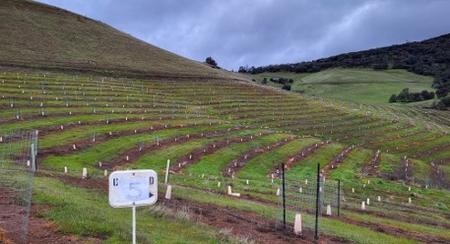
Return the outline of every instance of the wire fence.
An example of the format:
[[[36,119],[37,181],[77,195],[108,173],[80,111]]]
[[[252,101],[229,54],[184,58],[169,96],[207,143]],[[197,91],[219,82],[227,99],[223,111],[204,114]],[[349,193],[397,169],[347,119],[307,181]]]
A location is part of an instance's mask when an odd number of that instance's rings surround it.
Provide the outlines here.
[[[341,200],[343,197],[343,192],[341,188],[341,182],[338,180],[325,180],[320,171],[320,164],[317,165],[317,179],[294,180],[286,178],[284,172],[284,164],[281,165],[281,181],[280,190],[278,195],[278,209],[280,209],[278,218],[277,227],[301,235],[304,233],[304,229],[314,230],[314,235],[315,239],[319,239],[320,227],[320,219],[324,216],[331,216],[335,215],[340,216]]]
[[[298,214],[302,215],[301,223],[303,230],[296,234],[314,235],[317,240],[319,238],[320,228],[320,218],[327,216],[340,216],[341,202],[344,198],[340,180],[327,180],[321,175],[319,169],[317,179],[307,179],[301,180],[285,179],[283,169],[280,178],[273,178],[269,177],[263,178],[243,178],[224,176],[213,176],[204,174],[196,175],[192,174],[170,175],[170,184],[185,187],[193,188],[198,190],[217,193],[261,202],[265,204],[271,204],[277,209],[275,216],[273,216],[275,227],[281,231],[296,232],[296,226],[295,221]],[[268,223],[267,222],[254,224],[264,226]]]
[[[27,243],[28,226],[31,204],[34,173],[36,169],[36,161],[38,137],[37,132],[16,131],[8,134],[0,134],[0,243],[9,241],[15,243]]]

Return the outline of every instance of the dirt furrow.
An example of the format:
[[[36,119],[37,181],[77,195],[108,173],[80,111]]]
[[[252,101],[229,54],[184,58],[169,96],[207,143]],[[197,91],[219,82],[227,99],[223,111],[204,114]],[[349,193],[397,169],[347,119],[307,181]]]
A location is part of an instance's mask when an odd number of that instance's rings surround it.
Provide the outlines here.
[[[450,188],[450,183],[447,179],[445,173],[440,169],[438,164],[437,163],[432,161],[430,164],[432,169],[430,175],[430,177],[434,185],[448,189]]]
[[[438,145],[426,151],[421,151],[417,152],[414,156],[414,158],[425,158],[442,151],[448,150],[450,149],[450,145],[449,143],[445,143],[445,144]],[[437,138],[433,139],[436,140]]]
[[[369,176],[378,176],[379,172],[379,165],[381,158],[381,152],[380,150],[376,150],[369,162],[365,163],[365,164],[363,167],[362,172],[368,175]]]
[[[394,236],[399,236],[404,237],[408,239],[413,239],[425,243],[448,243],[450,240],[441,238],[423,233],[416,232],[412,231],[408,231],[397,227],[384,225],[383,224],[366,222],[367,221],[359,221],[346,217],[340,217],[339,220],[350,224],[365,227],[377,232],[385,233]]]
[[[380,211],[376,211],[368,209],[364,210],[357,209],[348,207],[349,206],[343,206],[343,209],[362,214],[366,214],[378,217],[390,219],[394,219],[399,221],[413,224],[417,224],[418,218],[414,216],[407,215],[395,213],[391,212],[387,213]],[[420,219],[420,222],[425,225],[434,226],[445,228],[450,228],[450,224],[443,223],[438,220],[434,221],[425,219]],[[431,210],[410,206],[411,209],[400,211],[398,212],[410,213],[415,214],[418,212],[428,212]],[[390,204],[386,204],[385,208],[400,207],[405,207],[400,204],[392,203],[388,203]],[[431,211],[432,213],[442,214],[442,212],[439,213],[435,211]],[[358,200],[354,199],[355,203]],[[450,216],[446,215],[446,217],[450,217]]]

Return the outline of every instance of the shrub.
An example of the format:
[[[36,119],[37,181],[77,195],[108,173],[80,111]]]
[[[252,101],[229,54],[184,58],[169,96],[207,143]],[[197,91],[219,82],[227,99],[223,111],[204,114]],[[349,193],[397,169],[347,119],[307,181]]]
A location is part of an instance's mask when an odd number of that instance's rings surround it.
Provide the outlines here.
[[[264,77],[261,83],[263,84],[267,84],[267,82],[268,82],[266,77]]]
[[[291,85],[289,84],[284,84],[282,87],[282,89],[290,91],[291,89]]]
[[[389,100],[389,103],[393,103],[397,102],[397,96],[394,94],[393,93]]]
[[[398,95],[393,94],[389,99],[389,103],[402,102],[406,102],[404,103],[410,102],[414,102],[427,100],[434,99],[436,93],[425,90],[415,93],[410,93],[408,88],[404,88]]]
[[[218,68],[218,65],[216,61],[211,57],[207,57],[205,60],[205,64],[206,63],[215,68]]]
[[[448,96],[443,98],[434,106],[438,109],[444,110],[445,109],[448,107],[450,107],[450,96],[449,98]]]
[[[428,92],[427,90],[423,90],[421,93],[421,95],[423,99],[423,100],[427,100],[434,99],[435,97],[435,93],[433,92]]]

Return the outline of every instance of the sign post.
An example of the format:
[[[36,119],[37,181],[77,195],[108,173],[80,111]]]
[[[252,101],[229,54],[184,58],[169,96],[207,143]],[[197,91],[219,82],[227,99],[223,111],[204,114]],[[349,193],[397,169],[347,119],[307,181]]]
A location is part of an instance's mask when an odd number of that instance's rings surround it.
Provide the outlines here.
[[[109,179],[109,203],[112,208],[121,208],[132,207],[132,243],[136,244],[136,207],[141,206],[146,206],[155,204],[158,198],[157,173],[152,170],[130,170],[126,171],[116,171],[110,174]]]
[[[132,244],[136,244],[136,208],[134,205],[132,208]]]

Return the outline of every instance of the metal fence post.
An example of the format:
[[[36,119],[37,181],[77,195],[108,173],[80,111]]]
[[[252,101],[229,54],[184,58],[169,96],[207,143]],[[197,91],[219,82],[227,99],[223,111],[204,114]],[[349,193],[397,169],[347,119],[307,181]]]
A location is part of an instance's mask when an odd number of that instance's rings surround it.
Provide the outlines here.
[[[31,161],[32,171],[34,172],[38,169],[37,164],[37,160],[36,160],[38,153],[38,131],[36,130],[31,133],[31,143],[32,141],[31,148]]]
[[[340,216],[340,211],[341,195],[341,180],[338,180],[338,185],[337,200],[337,215]]]
[[[284,163],[281,164],[282,170],[281,168],[282,178],[282,192],[283,216],[283,228],[286,229],[286,203],[285,186],[285,167]]]
[[[319,239],[318,224],[319,213],[320,203],[320,163],[318,163],[317,166],[317,173],[316,192],[316,202],[315,221],[315,237],[313,237],[317,240]]]
[[[33,173],[35,170],[36,172],[36,160],[34,159],[36,159],[35,155],[36,157],[35,150],[35,145],[33,142],[31,145],[31,164]]]
[[[37,129],[35,132],[35,139],[36,150],[35,152],[37,157],[38,153],[39,141],[39,132]]]

